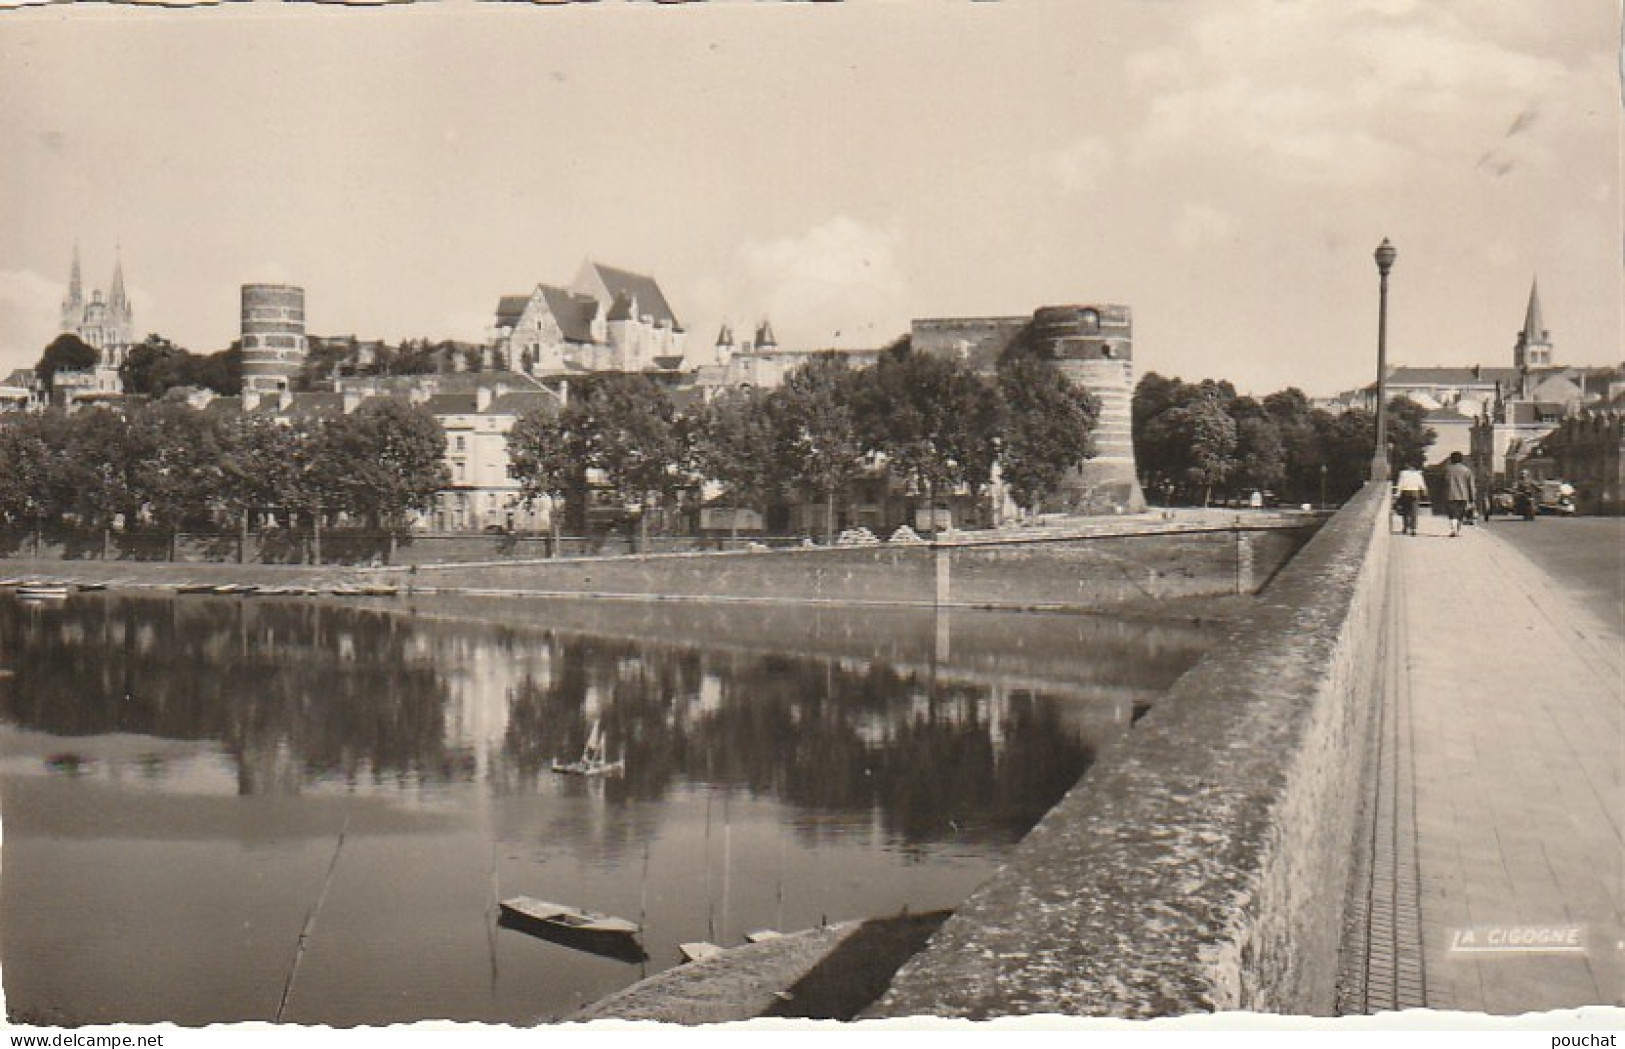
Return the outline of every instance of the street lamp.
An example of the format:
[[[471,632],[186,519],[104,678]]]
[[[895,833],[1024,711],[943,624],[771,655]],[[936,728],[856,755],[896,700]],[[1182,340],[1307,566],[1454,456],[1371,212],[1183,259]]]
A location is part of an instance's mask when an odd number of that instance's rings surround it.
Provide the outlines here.
[[[1388,275],[1397,255],[1396,250],[1385,237],[1373,254],[1380,276],[1377,376],[1376,395],[1377,401],[1375,446],[1371,466],[1370,480],[1386,482],[1389,476],[1389,466],[1386,448],[1386,407],[1385,402],[1386,350],[1386,326]]]

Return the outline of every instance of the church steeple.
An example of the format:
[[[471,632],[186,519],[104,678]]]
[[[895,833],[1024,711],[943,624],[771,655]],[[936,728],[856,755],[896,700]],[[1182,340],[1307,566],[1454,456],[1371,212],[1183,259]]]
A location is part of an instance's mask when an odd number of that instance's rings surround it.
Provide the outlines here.
[[[109,305],[116,310],[122,310],[127,307],[127,302],[122,269],[121,246],[116,249],[115,266],[109,293]]]
[[[63,332],[75,332],[83,319],[84,303],[79,248],[76,241],[73,252],[68,292],[62,304],[61,328]]]
[[[1514,355],[1515,367],[1522,369],[1548,366],[1552,364],[1553,351],[1548,332],[1544,325],[1538,290],[1538,279],[1532,281],[1523,328],[1518,334]]]

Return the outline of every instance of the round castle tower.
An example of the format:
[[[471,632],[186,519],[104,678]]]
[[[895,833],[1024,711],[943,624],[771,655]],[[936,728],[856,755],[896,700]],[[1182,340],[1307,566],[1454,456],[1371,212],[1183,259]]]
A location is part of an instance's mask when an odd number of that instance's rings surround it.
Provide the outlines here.
[[[274,393],[288,388],[306,355],[305,312],[304,290],[293,285],[250,284],[241,287],[241,333],[243,360],[243,387],[245,392]]]
[[[1091,513],[1143,511],[1147,505],[1138,480],[1132,440],[1132,399],[1134,380],[1132,357],[1132,325],[1130,307],[1114,305],[1069,305],[1038,308],[1032,316],[1032,340],[1038,350],[1052,355],[1065,377],[1094,394],[1102,405],[1094,436],[1096,455],[1063,481],[1050,510]]]

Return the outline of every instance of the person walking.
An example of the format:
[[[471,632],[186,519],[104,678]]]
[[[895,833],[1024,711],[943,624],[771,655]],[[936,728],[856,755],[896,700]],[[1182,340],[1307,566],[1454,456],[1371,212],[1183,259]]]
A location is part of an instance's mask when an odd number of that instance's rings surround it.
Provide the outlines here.
[[[1445,489],[1450,526],[1450,535],[1454,537],[1459,535],[1468,510],[1476,499],[1476,482],[1471,469],[1464,463],[1462,452],[1456,451],[1450,454],[1445,470]]]
[[[1397,507],[1402,519],[1402,530],[1404,534],[1416,536],[1418,511],[1422,498],[1426,492],[1426,482],[1421,470],[1419,461],[1412,460],[1399,474],[1396,486],[1396,495]]]

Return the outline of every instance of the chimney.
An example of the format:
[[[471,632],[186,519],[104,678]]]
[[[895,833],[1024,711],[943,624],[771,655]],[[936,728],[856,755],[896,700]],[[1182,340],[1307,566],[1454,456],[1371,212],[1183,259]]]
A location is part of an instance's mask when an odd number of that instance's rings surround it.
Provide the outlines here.
[[[482,383],[475,389],[476,403],[476,412],[483,413],[488,410],[493,398],[493,390],[491,386]]]
[[[1475,364],[1472,368],[1472,372],[1474,380],[1481,380],[1482,376],[1482,369],[1481,365]]]

